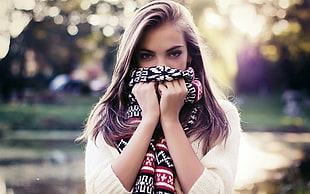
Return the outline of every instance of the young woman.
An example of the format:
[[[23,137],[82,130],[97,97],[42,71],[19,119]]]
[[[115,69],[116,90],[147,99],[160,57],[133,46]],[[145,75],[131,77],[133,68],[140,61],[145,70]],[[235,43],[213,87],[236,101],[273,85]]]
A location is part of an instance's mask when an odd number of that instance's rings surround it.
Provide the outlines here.
[[[111,84],[103,96],[91,112],[82,138],[87,140],[85,157],[86,187],[87,193],[199,193],[230,193],[233,187],[236,171],[240,133],[240,122],[238,112],[232,104],[220,96],[206,70],[207,61],[204,56],[205,52],[190,14],[184,6],[172,1],[153,1],[138,10],[135,16],[126,28],[119,46],[116,64]]]

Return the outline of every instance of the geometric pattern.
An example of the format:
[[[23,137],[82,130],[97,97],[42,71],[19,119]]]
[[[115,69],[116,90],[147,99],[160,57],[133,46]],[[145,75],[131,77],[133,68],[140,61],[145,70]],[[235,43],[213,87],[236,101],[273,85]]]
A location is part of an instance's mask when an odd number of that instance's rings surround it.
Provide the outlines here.
[[[135,184],[133,189],[133,193],[138,193],[161,194],[168,194],[175,193],[175,170],[173,162],[168,150],[167,145],[165,139],[161,139],[159,142],[155,143],[154,139],[152,139],[138,175],[136,179]],[[117,147],[120,152],[124,149],[130,139],[130,135],[126,137],[118,140],[117,143]]]
[[[165,194],[175,193],[175,168],[167,146],[166,140],[163,137],[156,140],[152,139],[150,143],[139,172],[136,178],[135,184],[133,188],[133,193]],[[131,79],[129,83],[129,87],[133,87],[135,83],[141,82],[162,81],[171,81],[177,79],[184,78],[188,93],[184,101],[186,103],[193,104],[202,98],[202,86],[200,81],[195,78],[195,74],[193,68],[190,67],[185,71],[164,66],[154,66],[156,67],[144,68],[135,68],[131,73]],[[129,101],[129,105],[127,111],[127,118],[130,123],[139,123],[142,117],[142,111],[133,94],[129,93],[128,97]],[[116,138],[116,143],[118,151],[121,153],[128,143],[131,137],[131,135],[123,137]],[[189,119],[183,129],[186,130],[190,129],[193,124],[196,120],[199,111],[197,107],[194,107],[189,118]],[[156,126],[160,128],[160,125]]]
[[[188,69],[184,70],[176,69],[165,66],[154,66],[156,67],[142,68],[136,68],[132,70],[131,75],[131,79],[129,83],[129,87],[133,87],[135,83],[142,82],[149,82],[156,81],[154,82],[167,81],[171,81],[177,79],[184,78],[188,92],[183,102],[192,104],[202,98],[202,86],[199,80],[195,78],[195,74],[193,68],[189,67]],[[133,94],[129,92],[128,97],[129,101],[129,105],[127,109],[127,119],[137,118],[141,118],[142,114],[142,111],[137,102]]]

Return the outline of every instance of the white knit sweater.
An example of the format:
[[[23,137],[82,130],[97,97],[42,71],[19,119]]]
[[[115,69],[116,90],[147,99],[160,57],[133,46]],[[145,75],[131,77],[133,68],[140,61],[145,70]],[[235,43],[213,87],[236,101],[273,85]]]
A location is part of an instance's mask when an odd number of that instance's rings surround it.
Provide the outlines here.
[[[219,103],[225,112],[229,122],[231,129],[227,142],[223,142],[214,147],[205,155],[202,154],[202,148],[199,141],[191,141],[192,146],[197,155],[205,167],[204,171],[192,187],[189,193],[194,194],[213,194],[218,193],[222,194],[231,193],[233,188],[237,167],[238,154],[241,128],[240,125],[240,121],[238,112],[234,105],[227,101],[220,101]],[[97,145],[89,139],[86,147],[85,156],[86,194],[119,194],[128,193],[112,170],[111,165],[112,161],[119,155],[118,151],[113,147],[106,144],[101,134],[99,134],[96,141]],[[177,179],[176,182],[176,190],[178,194],[183,193]]]

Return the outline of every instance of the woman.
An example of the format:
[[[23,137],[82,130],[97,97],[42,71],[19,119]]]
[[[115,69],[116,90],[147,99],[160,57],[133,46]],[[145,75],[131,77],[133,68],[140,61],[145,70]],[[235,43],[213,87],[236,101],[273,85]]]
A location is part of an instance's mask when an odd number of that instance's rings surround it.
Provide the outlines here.
[[[87,139],[87,144],[85,156],[86,187],[87,193],[230,193],[233,187],[237,163],[240,132],[240,123],[237,110],[232,104],[220,97],[211,79],[205,69],[206,61],[196,27],[188,10],[181,5],[172,1],[154,1],[139,9],[124,33],[119,47],[116,64],[111,84],[104,95],[91,112],[82,138]]]

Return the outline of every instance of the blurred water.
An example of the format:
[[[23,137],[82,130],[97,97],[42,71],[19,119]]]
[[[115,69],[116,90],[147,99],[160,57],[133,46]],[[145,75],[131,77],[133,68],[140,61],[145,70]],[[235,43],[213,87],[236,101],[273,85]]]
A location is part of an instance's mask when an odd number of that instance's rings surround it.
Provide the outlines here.
[[[310,181],[309,177],[310,171],[309,165],[310,149],[310,133],[293,133],[271,132],[250,132],[242,134],[240,149],[239,161],[235,187],[235,193],[299,193],[301,192],[310,193]],[[309,167],[306,168],[301,168],[302,165]],[[294,181],[302,181],[300,183]],[[294,180],[287,180],[289,179],[296,179]],[[284,188],[288,186],[291,188]]]
[[[238,170],[234,193],[246,194],[251,193],[297,193],[297,190],[307,193],[309,190],[309,163],[302,163],[302,161],[309,159],[310,137],[310,133],[265,133],[261,132],[253,133],[254,132],[242,133]],[[53,142],[45,141],[35,145],[35,148],[27,143],[10,144],[11,146],[4,145],[0,146],[0,194],[39,194],[43,193],[47,194],[51,193],[56,194],[78,194],[85,193],[84,182],[83,178],[84,172],[83,149],[71,141],[63,141],[56,143],[54,138]],[[296,183],[294,181],[286,183],[287,178],[304,181]],[[68,145],[73,146],[76,148],[68,148]],[[302,164],[307,167],[302,169]],[[279,184],[287,184],[282,186]]]
[[[50,194],[80,194],[85,193],[83,176],[84,174],[84,169],[83,150],[82,146],[74,143],[74,139],[79,134],[70,132],[65,132],[45,133],[45,136],[38,134],[34,136],[31,131],[28,135],[26,131],[21,131],[21,132],[14,134],[14,138],[7,139],[5,145],[2,140],[0,147],[0,194]]]

